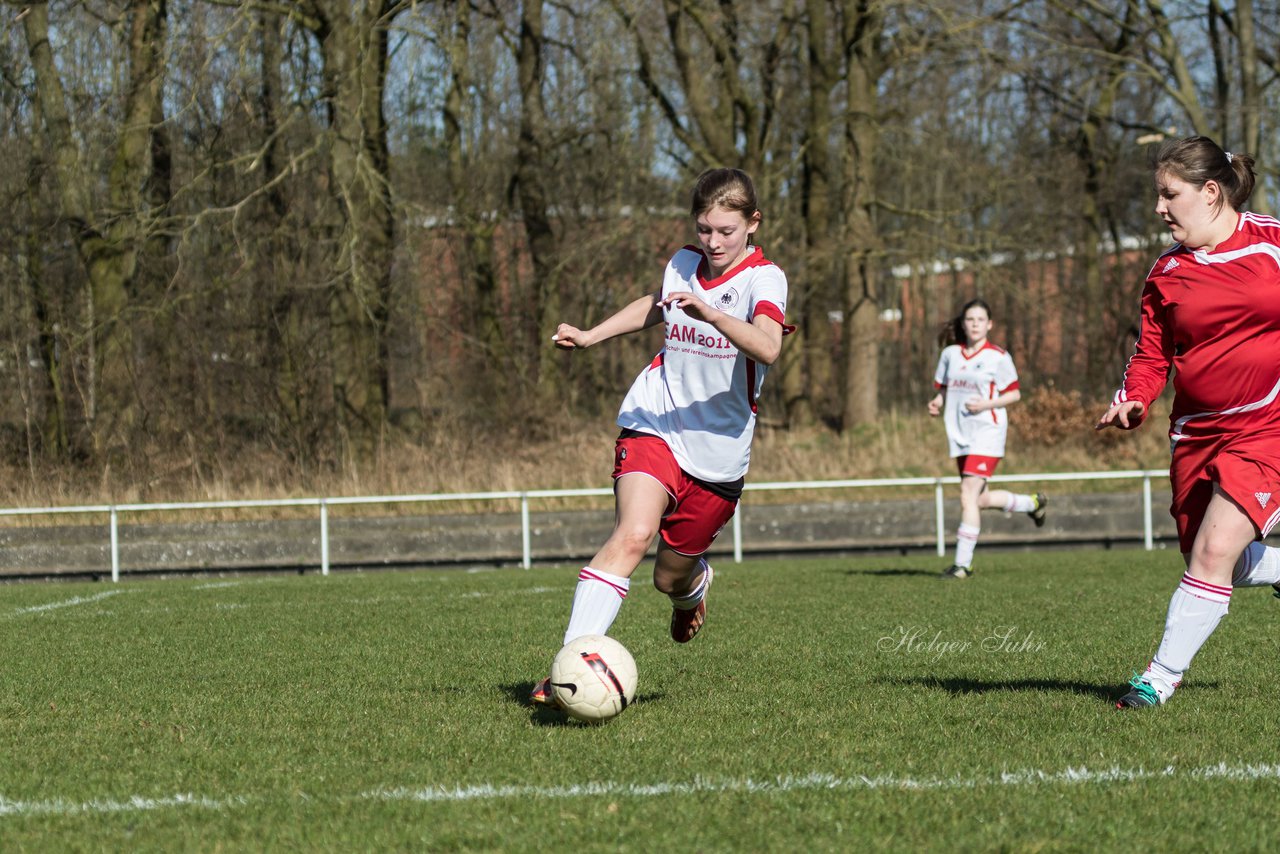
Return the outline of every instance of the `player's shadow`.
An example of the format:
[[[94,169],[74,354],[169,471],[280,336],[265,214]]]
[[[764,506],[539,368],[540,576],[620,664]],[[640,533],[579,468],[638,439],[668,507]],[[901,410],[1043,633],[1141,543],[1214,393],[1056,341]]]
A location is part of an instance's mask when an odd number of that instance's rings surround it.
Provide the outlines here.
[[[895,567],[891,568],[867,569],[846,569],[842,571],[845,576],[878,576],[885,577],[908,576],[940,577],[940,571],[935,569],[909,568]]]
[[[954,695],[979,694],[1001,691],[1059,691],[1092,696],[1113,702],[1128,691],[1127,685],[1117,683],[1099,684],[1068,680],[1046,679],[981,680],[957,677],[950,678],[928,677],[894,677],[879,680],[882,684],[922,688],[938,688]],[[1220,686],[1217,681],[1205,681],[1181,688],[1180,692],[1203,690],[1217,690]]]
[[[1114,683],[1101,684],[1068,680],[1046,679],[983,680],[959,677],[946,678],[932,677],[896,677],[878,680],[884,684],[911,687],[940,689],[954,695],[979,694],[1002,691],[1027,691],[1031,692],[1058,691],[1097,697],[1103,700],[1114,700],[1124,693],[1123,687]]]
[[[530,694],[536,683],[532,682],[510,683],[499,687],[515,705],[524,706],[532,712],[531,722],[539,726],[583,726],[582,722],[573,719],[559,710],[533,703],[530,699]],[[664,692],[641,692],[633,699],[631,706],[664,700],[665,696]]]

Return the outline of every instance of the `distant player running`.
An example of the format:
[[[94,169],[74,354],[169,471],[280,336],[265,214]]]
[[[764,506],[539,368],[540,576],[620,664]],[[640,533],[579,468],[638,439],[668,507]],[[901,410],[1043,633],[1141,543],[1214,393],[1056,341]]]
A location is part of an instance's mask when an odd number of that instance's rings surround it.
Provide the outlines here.
[[[758,399],[766,372],[780,355],[787,295],[787,278],[750,240],[762,221],[751,179],[741,170],[721,168],[702,173],[692,193],[692,212],[699,245],[680,248],[668,262],[660,290],[636,300],[588,331],[561,323],[554,336],[555,346],[569,350],[588,347],[613,337],[664,324],[665,346],[635,380],[620,408],[613,475],[616,506],[615,527],[610,537],[579,575],[564,643],[588,634],[607,634],[629,590],[630,579],[655,537],[659,536],[653,582],[672,601],[671,636],[679,644],[691,641],[703,625],[713,571],[703,556],[735,511],[748,466]],[[534,704],[555,704],[546,678],[531,691]]]
[[[959,315],[948,324],[942,341],[953,340],[941,353],[933,382],[939,393],[927,404],[930,416],[943,416],[951,457],[956,459],[960,475],[961,518],[957,531],[954,563],[941,574],[946,579],[966,579],[975,574],[972,563],[981,528],[981,510],[988,509],[1027,513],[1039,528],[1045,523],[1047,498],[1042,492],[1032,495],[987,489],[989,480],[1005,453],[1008,424],[1006,408],[1020,399],[1018,375],[1010,354],[989,342],[987,337],[993,325],[989,306],[982,298],[967,302]]]
[[[1228,153],[1205,136],[1165,142],[1155,158],[1156,211],[1178,244],[1160,256],[1147,276],[1141,298],[1141,329],[1120,390],[1096,427],[1138,427],[1164,388],[1172,366],[1175,392],[1170,423],[1172,508],[1187,569],[1169,604],[1163,638],[1144,674],[1134,677],[1116,707],[1123,709],[1153,707],[1166,702],[1179,685],[1192,659],[1228,610],[1233,586],[1262,586],[1280,583],[1280,550],[1261,543],[1280,515],[1280,221],[1240,210],[1250,196],[1256,180],[1251,156]]]

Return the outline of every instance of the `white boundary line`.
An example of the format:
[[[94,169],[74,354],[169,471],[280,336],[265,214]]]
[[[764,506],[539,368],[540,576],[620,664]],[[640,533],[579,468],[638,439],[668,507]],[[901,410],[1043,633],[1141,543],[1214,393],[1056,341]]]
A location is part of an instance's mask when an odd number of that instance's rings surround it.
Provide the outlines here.
[[[129,592],[124,590],[112,590],[86,597],[75,597],[71,599],[34,606],[15,609],[14,614],[20,614],[35,613],[60,608],[92,603],[120,593]]]
[[[607,781],[555,787],[474,785],[470,786],[435,786],[371,790],[350,798],[316,798],[301,794],[294,797],[313,803],[347,803],[360,800],[453,803],[480,800],[570,799],[609,796],[644,798],[680,794],[748,793],[765,795],[816,790],[862,791],[881,790],[922,791],[1051,785],[1106,784],[1159,779],[1222,780],[1246,782],[1280,779],[1280,764],[1218,765],[1181,769],[1175,766],[1155,769],[1113,767],[1101,769],[1069,767],[1060,771],[1024,770],[983,777],[926,778],[858,775],[844,776],[818,773],[761,780],[750,778],[728,779],[698,778],[686,782],[628,783]],[[33,802],[12,801],[0,796],[0,818],[48,815],[73,815],[155,811],[191,807],[218,811],[268,800],[264,798],[234,797],[215,799],[187,793],[157,798],[133,796],[123,800],[97,800],[75,803],[59,799]]]

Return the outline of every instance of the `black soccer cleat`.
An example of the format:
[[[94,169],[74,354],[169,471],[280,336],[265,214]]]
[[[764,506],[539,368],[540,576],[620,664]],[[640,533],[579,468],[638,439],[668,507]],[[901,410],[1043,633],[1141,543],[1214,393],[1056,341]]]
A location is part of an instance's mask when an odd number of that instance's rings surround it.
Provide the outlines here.
[[[1034,497],[1036,505],[1034,509],[1028,512],[1028,514],[1035,524],[1037,528],[1042,527],[1045,523],[1047,512],[1047,496],[1043,493],[1037,493]]]

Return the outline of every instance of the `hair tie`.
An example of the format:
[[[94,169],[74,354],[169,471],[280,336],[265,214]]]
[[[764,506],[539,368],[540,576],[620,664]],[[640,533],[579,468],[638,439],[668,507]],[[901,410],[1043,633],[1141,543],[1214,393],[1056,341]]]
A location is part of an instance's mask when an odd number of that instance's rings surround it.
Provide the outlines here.
[[[1232,163],[1233,155],[1229,150],[1225,152],[1226,159],[1229,164]]]

